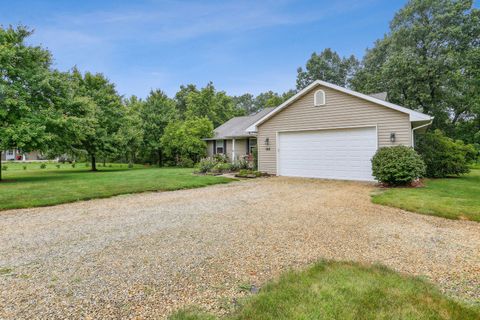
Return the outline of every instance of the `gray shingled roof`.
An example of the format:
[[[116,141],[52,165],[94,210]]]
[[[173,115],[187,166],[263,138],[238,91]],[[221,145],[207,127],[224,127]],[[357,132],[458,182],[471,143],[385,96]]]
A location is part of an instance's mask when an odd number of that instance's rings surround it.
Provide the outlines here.
[[[205,140],[221,139],[247,137],[253,136],[245,130],[251,125],[274,109],[275,108],[265,108],[251,115],[247,116],[236,117],[229,120],[223,124],[218,127],[214,129],[214,137]]]

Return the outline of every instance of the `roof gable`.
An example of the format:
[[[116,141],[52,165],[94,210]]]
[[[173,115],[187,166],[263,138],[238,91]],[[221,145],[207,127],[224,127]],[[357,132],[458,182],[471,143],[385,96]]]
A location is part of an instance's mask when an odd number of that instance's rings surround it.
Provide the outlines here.
[[[274,116],[279,112],[293,103],[319,85],[351,95],[374,103],[409,115],[411,122],[418,121],[428,121],[433,119],[433,117],[427,115],[383,100],[348,89],[320,80],[316,80],[308,86],[264,116],[250,126],[246,130],[249,132],[257,132],[257,126]]]

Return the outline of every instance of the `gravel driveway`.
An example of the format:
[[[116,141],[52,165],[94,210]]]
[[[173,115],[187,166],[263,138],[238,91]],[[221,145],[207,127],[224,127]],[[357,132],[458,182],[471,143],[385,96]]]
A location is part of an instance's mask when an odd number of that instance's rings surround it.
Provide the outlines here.
[[[372,204],[369,197],[373,187],[369,184],[286,178],[269,178],[181,191],[128,195],[50,207],[0,212],[0,319],[41,318],[160,318],[182,306],[195,304],[220,313],[231,306],[232,297],[244,295],[239,288],[249,284],[259,285],[286,269],[304,266],[321,258],[381,263],[400,271],[428,277],[449,294],[472,302],[480,300],[480,223],[449,220],[416,214]]]

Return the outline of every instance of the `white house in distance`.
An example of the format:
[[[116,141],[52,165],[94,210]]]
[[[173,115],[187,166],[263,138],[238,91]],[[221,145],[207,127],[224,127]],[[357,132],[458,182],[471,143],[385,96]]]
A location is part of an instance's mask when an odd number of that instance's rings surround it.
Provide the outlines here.
[[[10,150],[6,150],[2,152],[1,156],[1,160],[4,161],[33,161],[42,160],[44,159],[39,151],[35,151],[27,153],[24,153],[19,150],[13,149]]]
[[[352,180],[373,181],[371,160],[378,148],[397,145],[414,146],[414,134],[426,129],[431,123],[433,118],[425,114],[387,102],[382,96],[362,94],[324,81],[317,80],[276,108],[264,110],[263,114],[251,116],[256,118],[248,127],[239,126],[242,131],[242,137],[249,137],[249,141],[255,141],[258,151],[258,167],[259,171],[281,176],[307,177],[318,178]],[[239,121],[234,118],[216,129],[216,134],[208,144],[208,153],[231,153],[236,157],[239,153],[248,150],[243,142],[239,144],[236,140],[237,134],[229,130],[227,124]],[[254,119],[249,117],[245,122]]]

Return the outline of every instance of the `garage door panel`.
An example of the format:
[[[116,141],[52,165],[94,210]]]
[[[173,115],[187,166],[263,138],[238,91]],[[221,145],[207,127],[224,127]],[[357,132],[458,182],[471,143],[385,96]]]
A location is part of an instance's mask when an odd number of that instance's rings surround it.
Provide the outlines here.
[[[363,128],[332,130],[327,130],[279,133],[278,159],[279,169],[279,175],[288,176],[325,178],[334,179],[369,180],[373,180],[371,173],[371,159],[377,148],[377,139],[375,126],[368,128]]]

